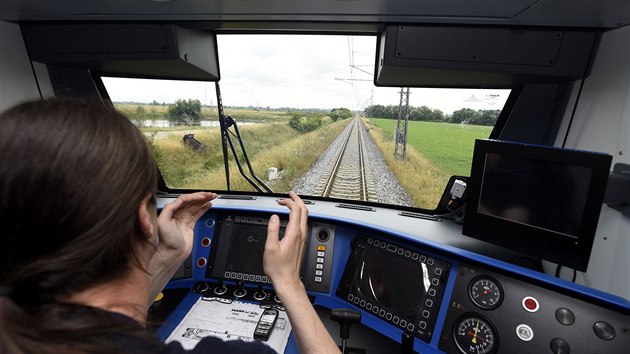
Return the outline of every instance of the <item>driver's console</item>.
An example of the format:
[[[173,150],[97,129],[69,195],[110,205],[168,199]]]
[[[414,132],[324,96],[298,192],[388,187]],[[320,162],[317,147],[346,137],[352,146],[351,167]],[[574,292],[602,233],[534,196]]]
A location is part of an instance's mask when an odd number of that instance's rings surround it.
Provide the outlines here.
[[[333,309],[346,308],[361,314],[361,322],[352,326],[349,346],[365,353],[446,353],[469,354],[519,353],[625,353],[630,346],[630,304],[625,300],[530,270],[468,251],[422,239],[422,224],[445,221],[427,220],[416,221],[419,227],[417,235],[396,232],[396,228],[389,229],[359,225],[347,219],[310,215],[309,236],[302,272],[302,278],[313,304],[333,337],[339,342],[339,326],[329,318]],[[191,257],[178,272],[165,291],[164,304],[156,303],[151,316],[161,322],[156,333],[165,340],[199,298],[234,300],[282,308],[261,266],[270,213],[214,208],[200,219],[195,228],[195,242]],[[298,353],[295,340],[291,337],[284,353]],[[281,238],[286,227],[287,213],[281,215]]]

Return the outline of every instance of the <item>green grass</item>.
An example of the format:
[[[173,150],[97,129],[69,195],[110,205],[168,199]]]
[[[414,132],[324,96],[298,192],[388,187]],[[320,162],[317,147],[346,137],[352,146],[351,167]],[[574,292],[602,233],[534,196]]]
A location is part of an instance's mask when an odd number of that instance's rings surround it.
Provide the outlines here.
[[[432,163],[450,175],[469,175],[475,139],[482,138],[488,138],[493,127],[485,126],[469,125],[435,122],[408,121],[407,143],[412,146]],[[394,133],[396,126],[397,120],[370,118],[371,122],[382,130],[385,136],[393,140]]]
[[[283,178],[270,184],[273,191],[282,192],[290,190],[295,183],[313,164],[347,124],[350,120],[345,120],[323,126],[313,132],[301,133],[290,127],[285,112],[245,110],[232,110],[234,118],[244,121],[257,121],[262,124],[246,125],[239,127],[240,132],[255,172],[263,181],[267,176],[267,169],[273,166],[283,171]],[[166,128],[141,128],[148,139],[166,183],[169,187],[177,189],[203,189],[226,190],[224,166],[221,145],[220,131],[219,127],[178,126]],[[241,177],[230,151],[230,186],[232,190],[249,191],[255,190]],[[183,135],[194,132],[196,139],[208,147],[204,152],[194,152],[182,143]],[[244,169],[247,170],[238,142],[232,137]]]
[[[169,119],[168,112],[169,105],[132,104],[126,103],[114,103],[115,108],[131,119],[140,121],[144,120]],[[275,122],[287,120],[291,118],[290,113],[285,111],[244,109],[236,108],[224,108],[224,115],[233,117],[236,121],[259,122]],[[218,112],[216,108],[212,107],[201,107],[201,119],[204,120],[218,121]],[[138,107],[142,107],[143,111],[139,114]]]
[[[212,172],[223,171],[223,158],[221,146],[220,129],[216,127],[210,128],[202,128],[196,127],[187,131],[180,130],[175,132],[171,131],[159,133],[153,137],[151,145],[154,149],[154,155],[158,156],[158,165],[168,186],[172,188],[216,188],[213,180],[207,180],[206,176]],[[299,134],[287,125],[287,123],[273,123],[251,126],[245,126],[240,129],[250,159],[255,159],[260,152],[282,144],[284,139],[292,139]],[[182,140],[184,133],[195,133],[195,138],[207,146],[207,150],[202,152],[195,152],[183,144]],[[237,140],[232,138],[240,159],[244,162]],[[199,184],[200,179],[206,181],[207,185]],[[238,174],[235,166],[232,173]]]

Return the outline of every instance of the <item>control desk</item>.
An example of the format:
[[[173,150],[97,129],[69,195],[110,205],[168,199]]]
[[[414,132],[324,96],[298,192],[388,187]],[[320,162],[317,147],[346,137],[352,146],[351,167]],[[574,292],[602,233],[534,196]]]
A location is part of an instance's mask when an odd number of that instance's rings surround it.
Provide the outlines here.
[[[396,212],[376,210],[366,220],[353,216],[360,211],[327,212],[328,206],[309,206],[309,237],[301,276],[313,304],[333,338],[340,344],[339,325],[331,319],[331,310],[343,308],[355,311],[361,315],[360,323],[352,324],[348,345],[354,352],[377,353],[442,353],[469,354],[522,353],[625,353],[630,346],[630,303],[626,300],[534,271],[479,253],[464,242],[468,238],[456,232],[458,225],[447,225],[452,221],[433,218],[405,218],[406,226],[386,227],[388,222],[398,225],[392,216]],[[153,305],[149,313],[157,335],[165,341],[199,298],[217,298],[282,307],[262,269],[262,258],[269,215],[279,214],[284,230],[288,211],[274,206],[271,200],[247,206],[230,201],[217,200],[214,207],[197,222],[192,255],[177,272],[164,291],[164,299]],[[299,353],[291,335],[285,353]],[[383,216],[381,221],[374,221],[374,214]],[[169,199],[161,198],[158,202],[162,205]],[[429,235],[424,238],[422,225]],[[485,254],[497,252],[490,248]]]

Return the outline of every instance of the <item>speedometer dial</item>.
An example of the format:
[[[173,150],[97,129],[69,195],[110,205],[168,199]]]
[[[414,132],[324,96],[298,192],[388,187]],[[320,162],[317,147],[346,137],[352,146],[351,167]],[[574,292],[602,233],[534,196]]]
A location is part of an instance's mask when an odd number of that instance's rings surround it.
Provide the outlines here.
[[[454,330],[454,336],[458,349],[464,354],[494,354],[498,348],[498,337],[494,328],[490,321],[480,315],[474,314],[465,314],[455,323]]]
[[[503,299],[503,291],[498,281],[488,276],[478,276],[471,281],[469,285],[469,295],[474,304],[480,308],[486,310],[491,310],[499,307]]]

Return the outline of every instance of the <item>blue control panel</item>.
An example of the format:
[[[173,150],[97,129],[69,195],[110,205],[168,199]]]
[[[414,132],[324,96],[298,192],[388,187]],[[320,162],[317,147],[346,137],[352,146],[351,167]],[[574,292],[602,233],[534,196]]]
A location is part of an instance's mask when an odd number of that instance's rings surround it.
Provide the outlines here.
[[[361,322],[352,326],[348,346],[359,352],[363,349],[368,353],[400,353],[412,351],[418,353],[492,354],[498,353],[623,353],[630,345],[630,304],[626,300],[515,265],[434,243],[424,242],[380,228],[360,226],[340,220],[312,217],[309,221],[309,238],[302,273],[303,281],[315,308],[333,337],[339,344],[339,326],[331,318],[331,309],[345,308],[361,313]],[[269,214],[231,210],[213,210],[200,219],[195,228],[195,241],[191,257],[180,269],[164,291],[165,298],[151,308],[150,317],[160,325],[154,329],[160,338],[166,339],[200,297],[215,297],[282,307],[262,269],[262,253]],[[284,352],[290,354],[299,353],[292,336]]]

